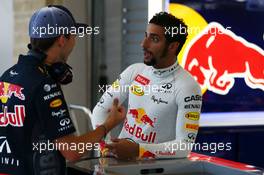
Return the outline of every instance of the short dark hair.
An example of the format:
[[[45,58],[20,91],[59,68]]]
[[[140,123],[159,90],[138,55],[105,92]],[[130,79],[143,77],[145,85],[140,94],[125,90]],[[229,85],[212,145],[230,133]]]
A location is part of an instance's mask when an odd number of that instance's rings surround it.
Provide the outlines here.
[[[46,51],[51,47],[60,36],[56,36],[58,37],[48,38],[30,38],[30,42],[32,50],[41,51],[45,52]],[[71,34],[65,34],[64,36],[68,39],[69,39],[70,35]]]
[[[176,52],[176,55],[178,55],[182,48],[187,38],[188,34],[188,28],[186,24],[184,23],[182,19],[177,18],[171,14],[170,14],[166,12],[161,12],[156,14],[155,14],[149,22],[150,23],[158,25],[162,27],[164,27],[166,32],[164,33],[167,43],[178,42],[179,44],[178,48]],[[178,31],[177,33],[172,36],[171,33],[172,29],[176,29],[174,28],[178,29]],[[180,29],[185,29],[183,33],[181,32],[180,31],[179,33]],[[167,32],[166,29],[169,29],[170,32]]]

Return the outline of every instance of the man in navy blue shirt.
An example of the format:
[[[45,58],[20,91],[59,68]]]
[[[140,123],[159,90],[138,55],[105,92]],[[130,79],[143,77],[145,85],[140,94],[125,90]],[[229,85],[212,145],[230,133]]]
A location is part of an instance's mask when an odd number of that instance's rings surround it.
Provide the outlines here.
[[[66,64],[67,59],[73,48],[74,48],[76,35],[71,33],[70,30],[79,28],[85,24],[76,23],[72,15],[69,10],[62,6],[48,6],[36,11],[31,18],[29,26],[30,45],[28,54],[19,56],[18,63],[6,71],[0,78],[0,174],[15,175],[39,175],[37,174],[61,175],[65,174],[65,158],[69,160],[76,160],[85,154],[87,150],[82,152],[78,151],[78,144],[82,143],[91,144],[95,148],[95,143],[99,142],[109,131],[124,119],[124,107],[118,106],[118,100],[114,101],[107,121],[95,130],[81,136],[74,136],[75,129],[71,120],[63,93],[61,89],[61,85],[70,83],[72,79],[72,74],[70,66]]]

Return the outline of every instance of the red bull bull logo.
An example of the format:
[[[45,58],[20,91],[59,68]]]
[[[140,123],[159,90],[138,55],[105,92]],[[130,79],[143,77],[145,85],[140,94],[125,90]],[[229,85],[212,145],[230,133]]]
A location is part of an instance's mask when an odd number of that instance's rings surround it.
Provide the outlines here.
[[[14,108],[14,112],[8,112],[8,107],[4,107],[3,111],[4,112],[0,113],[0,127],[5,127],[9,125],[16,127],[23,127],[24,120],[25,116],[25,107],[21,105],[16,105]]]
[[[238,36],[231,31],[224,28],[220,23],[212,22],[195,38],[192,41],[187,47],[186,51],[183,57],[183,67],[190,72],[201,86],[210,90],[216,93],[224,95],[228,93],[235,83],[234,78],[243,78],[248,86],[254,89],[258,88],[264,90],[264,51],[256,45],[247,41],[241,37]]]
[[[156,156],[156,155],[149,151],[147,151],[143,153],[141,157],[144,158],[155,158]]]
[[[140,108],[136,109],[130,109],[128,113],[132,115],[132,118],[128,118],[131,119],[128,121],[134,120],[136,124],[130,124],[126,119],[124,124],[124,128],[128,133],[145,142],[152,143],[156,142],[155,141],[156,136],[156,132],[152,131],[150,133],[149,130],[146,132],[144,132],[144,128],[146,127],[143,128],[144,125],[151,126],[149,127],[154,128],[154,124],[156,119],[155,117],[153,121],[149,116],[148,116],[143,108]]]
[[[12,84],[4,82],[0,82],[0,101],[5,104],[6,102],[7,104],[8,99],[12,97],[13,96],[21,100],[25,100],[25,97],[23,93],[22,92],[23,88],[17,85]]]
[[[147,150],[143,147],[140,147],[139,150],[139,157],[142,158],[154,158],[157,156],[155,154]]]
[[[153,121],[147,114],[146,114],[144,109],[143,108],[139,108],[137,109],[131,109],[129,110],[129,114],[132,114],[132,117],[135,118],[136,122],[136,123],[140,124],[142,123],[146,125],[147,125],[147,124],[153,128],[154,128],[154,120],[156,120],[156,119],[155,117]]]

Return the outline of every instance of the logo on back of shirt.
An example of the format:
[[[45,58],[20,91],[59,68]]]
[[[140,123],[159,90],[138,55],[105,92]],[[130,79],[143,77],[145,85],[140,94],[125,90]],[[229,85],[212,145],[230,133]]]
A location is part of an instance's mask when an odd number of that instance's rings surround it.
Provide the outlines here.
[[[25,88],[20,87],[20,86],[4,82],[0,82],[0,101],[5,104],[6,104],[9,98],[15,97],[21,100],[25,100],[25,96],[22,92],[22,90]]]

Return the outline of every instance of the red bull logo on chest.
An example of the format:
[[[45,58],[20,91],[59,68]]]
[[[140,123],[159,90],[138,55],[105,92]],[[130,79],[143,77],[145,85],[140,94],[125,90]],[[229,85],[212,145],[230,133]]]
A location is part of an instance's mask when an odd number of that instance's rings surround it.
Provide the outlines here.
[[[25,96],[22,92],[23,88],[17,85],[12,84],[4,82],[0,82],[0,100],[2,104],[3,102],[3,104],[7,103],[8,99],[12,97],[12,96],[17,98],[21,100],[25,100]]]
[[[146,114],[145,110],[143,108],[139,108],[137,109],[129,109],[128,115],[129,113],[132,117],[129,118],[130,122],[126,119],[124,124],[124,128],[128,133],[141,140],[150,143],[154,143],[156,138],[157,133],[153,130],[148,128],[146,132],[145,129],[149,127],[154,129],[155,128],[156,118],[152,118]],[[134,123],[136,124],[131,124],[131,120],[136,122]]]
[[[128,114],[131,114],[133,118],[135,118],[136,123],[141,124],[148,125],[152,127],[153,129],[154,127],[154,123],[156,122],[156,118],[152,119],[151,120],[150,116],[148,116],[143,108],[140,108],[136,109],[130,109]]]
[[[0,127],[8,127],[6,126],[10,125],[14,127],[23,127],[25,116],[25,107],[22,105],[16,105],[14,108],[14,112],[10,112],[8,111],[8,107],[4,107],[3,112],[0,112]]]

